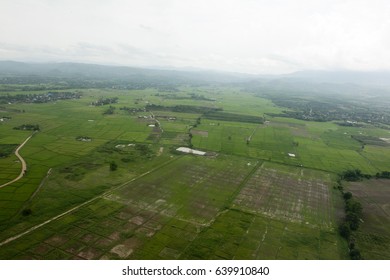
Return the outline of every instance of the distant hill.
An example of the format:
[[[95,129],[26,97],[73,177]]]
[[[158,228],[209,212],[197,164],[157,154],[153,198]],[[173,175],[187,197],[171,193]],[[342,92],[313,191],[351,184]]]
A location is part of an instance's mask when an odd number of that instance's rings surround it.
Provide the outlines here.
[[[37,83],[57,82],[64,81],[70,85],[77,86],[73,81],[88,81],[88,86],[99,85],[111,86],[115,84],[134,83],[153,86],[158,85],[166,85],[173,86],[181,84],[193,84],[197,85],[214,83],[221,84],[238,84],[251,87],[265,87],[274,89],[318,92],[329,91],[348,91],[355,92],[359,86],[367,86],[371,88],[377,88],[390,89],[390,71],[374,72],[344,71],[302,71],[281,75],[256,75],[228,72],[192,69],[154,69],[119,66],[112,66],[78,63],[29,63],[10,61],[0,61],[0,83]]]
[[[151,81],[160,81],[195,82],[215,82],[220,83],[241,82],[253,78],[254,76],[236,73],[227,73],[212,71],[185,71],[158,69],[151,69],[130,67],[118,66],[109,66],[92,64],[74,63],[27,63],[11,61],[0,61],[0,77],[31,76],[40,77],[90,79],[111,79]]]
[[[365,85],[386,86],[390,86],[390,71],[374,71],[370,72],[356,71],[300,71],[288,75],[284,75],[284,78],[286,78],[305,81],[319,83],[325,83],[350,84]]]

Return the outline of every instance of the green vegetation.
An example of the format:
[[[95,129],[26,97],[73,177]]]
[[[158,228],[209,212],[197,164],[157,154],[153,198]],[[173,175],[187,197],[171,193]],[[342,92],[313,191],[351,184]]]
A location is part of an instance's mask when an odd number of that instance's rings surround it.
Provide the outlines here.
[[[338,121],[337,125],[356,127],[362,127],[364,122],[378,125],[383,124],[390,125],[390,113],[384,104],[384,106],[378,107],[378,103],[374,104],[377,106],[372,106],[371,102],[367,103],[364,99],[360,102],[356,102],[356,98],[347,99],[342,95],[341,97],[336,95],[330,96],[318,96],[305,92],[301,92],[293,94],[286,92],[277,92],[279,93],[265,94],[258,95],[268,97],[278,106],[287,108],[290,110],[285,110],[281,113],[272,113],[271,116],[293,118],[302,120],[322,122],[333,121]]]
[[[378,173],[380,172],[376,173],[375,177],[378,179],[381,178],[390,179],[390,172],[388,171],[381,171],[383,172]]]
[[[200,106],[185,105],[167,106],[157,105],[153,104],[149,104],[144,108],[149,111],[169,111],[176,112],[201,114],[206,113],[212,111],[218,111],[222,110],[220,108],[216,108]]]
[[[4,95],[0,95],[0,104],[23,103],[41,103],[54,102],[60,100],[75,99],[79,99],[81,96],[81,94],[77,92],[47,92],[49,93],[39,94],[23,94],[9,95],[11,94]]]
[[[365,145],[369,145],[384,146],[389,146],[390,144],[383,140],[377,137],[372,136],[358,135],[352,135],[351,137],[356,140],[360,142]]]
[[[116,108],[110,105],[104,112],[103,115],[110,115],[114,114],[114,112]]]
[[[27,171],[20,180],[0,189],[0,243],[69,210],[73,210],[11,242],[1,245],[0,259],[360,259],[390,259],[389,223],[387,214],[389,168],[390,156],[386,106],[379,104],[374,108],[383,118],[367,109],[359,98],[353,104],[346,98],[341,104],[339,99],[293,91],[290,95],[280,90],[248,84],[226,85],[159,79],[103,78],[64,78],[62,84],[52,76],[40,85],[36,80],[8,77],[0,85],[7,98],[0,109],[8,117],[0,122],[0,186],[17,177],[21,169],[20,161],[12,152],[35,130],[43,129],[32,137],[20,152],[27,163]],[[188,147],[207,152],[207,157],[178,153],[177,147]],[[77,94],[72,97],[52,99],[68,92]],[[29,102],[38,97],[48,102]],[[48,90],[59,93],[48,96]]]
[[[212,120],[228,121],[237,122],[242,122],[255,123],[262,124],[264,120],[263,118],[254,116],[244,115],[235,114],[223,112],[207,112],[202,116],[205,118]]]
[[[96,106],[101,106],[109,104],[113,104],[118,102],[118,97],[114,97],[112,98],[101,98],[96,101],[91,102],[91,105]],[[111,109],[111,106],[110,107]]]
[[[37,124],[25,124],[18,126],[13,128],[13,129],[18,130],[23,130],[34,131],[38,131],[40,130],[40,126]]]
[[[118,166],[114,161],[110,163],[110,171],[116,171],[118,167]]]
[[[0,144],[0,158],[4,158],[9,156],[14,152],[18,145],[16,144]]]

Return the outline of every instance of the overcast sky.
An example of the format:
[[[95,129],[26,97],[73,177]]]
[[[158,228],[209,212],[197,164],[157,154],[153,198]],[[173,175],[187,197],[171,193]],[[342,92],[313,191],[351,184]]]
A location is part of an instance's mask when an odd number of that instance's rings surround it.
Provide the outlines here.
[[[36,61],[41,62],[53,61],[60,62],[67,61],[149,67],[157,66],[190,67],[249,73],[272,74],[312,69],[390,70],[390,1],[385,0],[118,0],[0,0],[0,60]]]

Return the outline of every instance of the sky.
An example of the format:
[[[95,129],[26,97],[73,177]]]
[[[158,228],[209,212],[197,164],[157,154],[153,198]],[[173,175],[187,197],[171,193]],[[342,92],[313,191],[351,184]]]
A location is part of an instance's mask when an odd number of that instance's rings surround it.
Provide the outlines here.
[[[304,70],[356,70],[361,71],[390,70],[390,1],[386,0],[108,0],[0,0],[0,60],[11,60],[31,62],[76,62],[143,67],[165,67],[206,69],[257,74],[281,74]]]

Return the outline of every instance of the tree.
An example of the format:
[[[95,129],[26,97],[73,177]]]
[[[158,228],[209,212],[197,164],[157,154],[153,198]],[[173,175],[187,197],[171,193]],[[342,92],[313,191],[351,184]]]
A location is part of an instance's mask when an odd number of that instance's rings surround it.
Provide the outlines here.
[[[343,198],[346,200],[348,200],[352,198],[352,193],[351,192],[347,192],[343,194]]]
[[[361,260],[362,258],[361,253],[360,255],[360,250],[356,248],[354,248],[350,250],[350,256],[352,260]]]
[[[345,222],[339,226],[339,232],[341,236],[347,239],[349,239],[349,238],[351,234],[351,230],[349,224],[346,222]]]
[[[118,166],[113,160],[110,164],[110,170],[113,171],[117,170]]]
[[[22,213],[23,216],[28,216],[32,214],[32,210],[29,208],[27,208],[23,210]]]
[[[350,212],[354,213],[360,217],[362,216],[362,208],[363,210],[361,203],[351,198],[352,199],[347,200],[346,205],[346,211],[347,213]]]
[[[360,218],[356,213],[352,212],[348,212],[346,218],[347,222],[349,222],[350,228],[352,230],[357,230],[359,226],[360,222]]]

